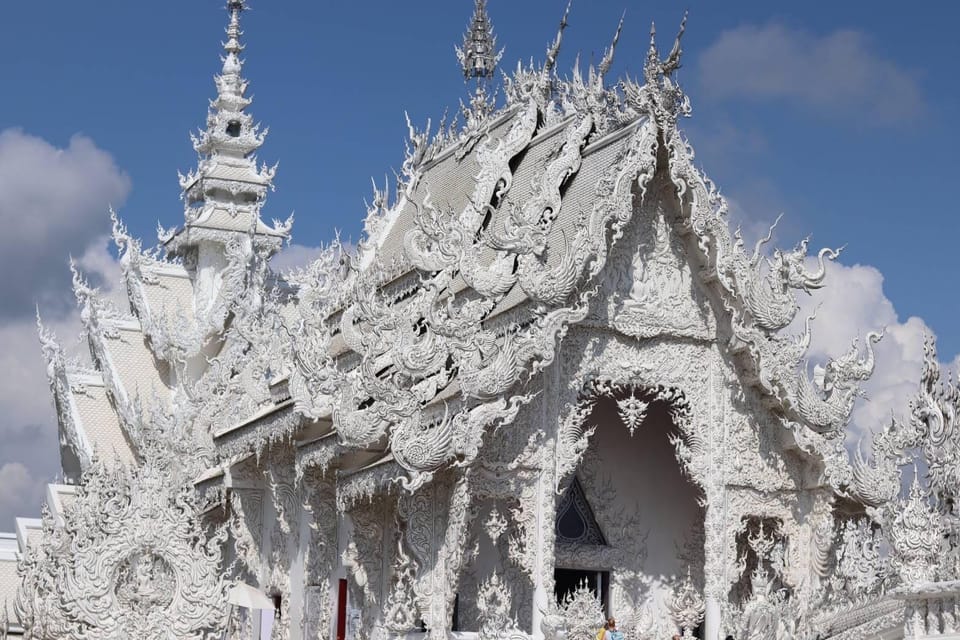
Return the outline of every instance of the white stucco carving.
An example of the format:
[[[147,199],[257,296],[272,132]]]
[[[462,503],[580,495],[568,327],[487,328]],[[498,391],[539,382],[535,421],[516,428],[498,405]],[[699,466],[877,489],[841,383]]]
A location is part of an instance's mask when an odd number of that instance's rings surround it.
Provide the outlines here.
[[[621,27],[597,66],[562,77],[555,69],[567,13],[541,65],[521,66],[504,78],[501,103],[492,90],[499,55],[485,1],[479,0],[457,59],[475,91],[463,107],[463,123],[420,132],[413,126],[397,189],[376,186],[356,255],[335,239],[310,266],[285,274],[273,273],[269,260],[291,233],[291,222],[266,225],[261,216],[275,173],[253,157],[267,133],[252,120],[240,56],[242,0],[230,0],[223,64],[204,130],[194,137],[199,166],[180,180],[186,206],[182,228],[160,232],[162,251],[146,251],[112,215],[131,314],[113,308],[75,271],[74,284],[94,367],[71,363],[42,324],[39,332],[58,415],[65,466],[80,484],[75,503],[45,518],[44,531],[22,562],[20,618],[35,638],[162,637],[255,636],[253,618],[224,604],[225,584],[241,579],[275,604],[273,638],[331,638],[341,629],[353,640],[475,632],[482,638],[594,640],[606,617],[615,616],[628,640],[670,637],[779,639],[917,637],[951,633],[957,628],[960,528],[955,517],[960,449],[957,384],[942,378],[932,343],[911,413],[880,428],[867,455],[845,451],[846,428],[862,384],[873,373],[876,333],[823,363],[810,361],[811,322],[792,334],[798,294],[829,285],[825,264],[838,250],[768,249],[769,236],[750,249],[726,218],[727,203],[699,168],[678,123],[692,108],[677,79],[685,20],[665,59],[652,32],[642,79],[607,82]],[[916,460],[927,470],[901,499],[902,470]]]

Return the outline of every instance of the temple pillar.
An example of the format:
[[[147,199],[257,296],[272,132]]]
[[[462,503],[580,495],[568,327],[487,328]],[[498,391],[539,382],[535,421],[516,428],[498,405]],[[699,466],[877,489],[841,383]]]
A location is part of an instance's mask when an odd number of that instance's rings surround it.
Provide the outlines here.
[[[725,394],[727,385],[723,383],[722,367],[719,362],[717,353],[711,358],[710,393],[714,400],[709,410],[711,427],[710,432],[710,449],[712,460],[707,472],[701,480],[706,504],[704,519],[704,600],[705,610],[703,640],[720,640],[722,625],[722,603],[727,599],[728,585],[726,581],[727,569],[726,549],[727,527],[727,492],[724,475],[729,430],[732,423],[729,404]]]
[[[306,569],[305,565],[307,549],[310,539],[310,523],[309,518],[311,514],[300,506],[298,510],[297,527],[298,525],[297,547],[290,568],[290,583],[291,587],[289,607],[290,624],[289,631],[289,640],[300,640],[304,637],[303,628],[305,608],[306,586]]]
[[[547,471],[541,471],[538,477],[537,497],[537,510],[536,563],[533,577],[534,581],[533,602],[531,624],[531,640],[543,640],[545,636],[542,626],[544,615],[550,608],[550,599],[552,595],[549,589],[550,585],[546,584],[545,573],[553,568],[544,565],[551,561],[545,552],[547,541],[544,534],[546,528],[542,523],[553,520],[552,509],[553,501],[551,476]],[[550,505],[545,504],[549,499]]]
[[[719,516],[719,504],[708,502],[705,520],[705,553],[704,576],[704,600],[705,610],[703,640],[720,640],[721,636],[722,616],[721,604],[724,597],[724,569],[722,549],[724,549],[722,520]]]
[[[712,595],[708,595],[705,599],[704,640],[720,640],[721,619],[721,605],[718,598]]]

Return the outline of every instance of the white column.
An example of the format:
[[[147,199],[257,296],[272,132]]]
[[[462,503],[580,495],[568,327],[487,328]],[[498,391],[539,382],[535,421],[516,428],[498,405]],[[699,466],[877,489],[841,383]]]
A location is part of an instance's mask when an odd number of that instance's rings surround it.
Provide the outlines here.
[[[305,509],[301,504],[298,508],[298,546],[290,567],[290,580],[291,586],[289,608],[289,640],[301,640],[303,633],[306,591],[306,550],[310,541],[310,520],[312,513]]]
[[[543,520],[545,515],[544,494],[544,483],[549,481],[544,470],[538,474],[537,498],[537,545],[534,580],[534,586],[531,636],[532,640],[544,640],[544,635],[542,627],[544,612],[549,610],[549,598],[543,578],[545,557],[544,550],[545,545]]]
[[[725,580],[727,561],[725,557],[727,529],[725,525],[727,508],[727,492],[722,470],[726,468],[724,463],[727,450],[728,433],[731,422],[730,409],[722,379],[722,368],[718,352],[714,352],[711,362],[709,380],[711,398],[715,398],[710,409],[713,473],[707,480],[705,490],[707,501],[704,526],[705,536],[704,592],[705,612],[703,640],[720,640],[722,621],[721,599],[726,597],[728,586]]]
[[[705,599],[704,640],[720,640],[721,614],[721,610],[720,603],[716,597],[707,595]]]
[[[555,467],[549,462],[541,467],[537,475],[536,507],[537,521],[536,550],[534,565],[531,640],[544,640],[545,635],[542,626],[545,613],[551,610],[554,596],[551,579],[554,574],[553,559],[555,504]],[[533,418],[541,423],[535,427],[541,427],[547,433],[555,433],[560,419],[560,402],[562,385],[559,366],[551,366],[541,376],[544,386],[542,393],[545,411]],[[556,442],[552,454],[548,459],[552,460],[556,453]],[[551,553],[546,552],[549,544]]]

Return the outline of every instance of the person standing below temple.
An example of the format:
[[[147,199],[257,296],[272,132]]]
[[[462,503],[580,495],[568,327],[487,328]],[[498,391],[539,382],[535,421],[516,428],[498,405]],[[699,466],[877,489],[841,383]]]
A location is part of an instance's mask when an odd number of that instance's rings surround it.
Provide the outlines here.
[[[623,634],[617,628],[616,620],[611,616],[605,623],[601,634],[598,634],[598,640],[623,640]]]

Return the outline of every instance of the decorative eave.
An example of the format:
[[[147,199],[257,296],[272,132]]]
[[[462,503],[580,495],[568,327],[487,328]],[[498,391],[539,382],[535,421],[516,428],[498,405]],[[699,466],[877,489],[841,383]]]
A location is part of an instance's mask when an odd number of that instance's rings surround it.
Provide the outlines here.
[[[348,512],[355,508],[360,502],[372,500],[375,496],[384,495],[396,492],[400,485],[399,480],[406,478],[406,471],[395,461],[391,455],[387,454],[369,465],[352,473],[344,475],[338,475],[336,487],[336,500],[338,511],[342,513]]]
[[[113,238],[120,254],[120,264],[130,306],[140,325],[140,329],[147,338],[154,356],[171,364],[175,362],[185,353],[197,352],[203,344],[191,331],[188,336],[172,336],[164,318],[150,307],[147,287],[159,285],[161,276],[168,276],[190,278],[182,265],[159,260],[153,255],[142,250],[139,240],[132,238],[115,212],[111,210],[111,217],[113,224]]]
[[[347,449],[339,443],[335,432],[331,430],[328,434],[315,439],[298,445],[296,451],[296,472],[298,478],[302,478],[307,470],[311,468],[318,468],[322,475],[326,475],[327,471],[336,466],[337,461],[347,453]]]
[[[59,525],[63,524],[65,511],[75,498],[77,494],[77,485],[51,484],[47,484],[46,489],[46,505],[49,509],[55,523]]]
[[[258,202],[264,200],[267,194],[272,188],[276,167],[263,166],[258,170],[255,164],[245,161],[239,163],[235,161],[229,162],[225,159],[212,158],[203,161],[200,168],[186,175],[180,174],[179,179],[185,200],[189,203],[201,202],[206,195],[217,191],[234,196],[242,195],[254,198]]]
[[[70,381],[71,374],[79,378],[78,383],[83,384],[82,376],[97,376],[95,372],[82,370],[76,365],[69,364],[53,332],[45,328],[38,313],[37,318],[38,335],[46,365],[48,381],[53,397],[58,419],[61,446],[68,448],[77,459],[83,472],[92,464],[93,449],[83,430],[79,412],[73,398],[74,384]]]
[[[213,440],[219,456],[224,459],[255,453],[259,456],[271,444],[291,440],[293,436],[306,420],[303,416],[293,411],[293,400],[288,400],[278,404],[263,407],[244,421],[221,429],[213,434]]]
[[[259,124],[252,124],[252,119],[242,112],[230,110],[222,99],[218,99],[210,105],[217,111],[208,118],[208,130],[203,131],[192,140],[194,148],[199,154],[213,156],[217,154],[245,158],[261,147],[269,132],[269,128],[260,129]],[[239,135],[233,136],[226,133],[217,125],[232,120],[248,124]],[[218,86],[221,84],[218,77]]]
[[[176,230],[163,244],[168,254],[172,256],[185,256],[187,251],[203,243],[212,243],[224,246],[238,239],[250,238],[253,245],[257,251],[265,251],[271,255],[277,252],[289,238],[289,234],[282,226],[271,228],[259,222],[254,233],[223,227],[209,226],[202,223],[197,224],[189,224]]]
[[[226,504],[227,491],[232,489],[255,488],[249,486],[249,481],[237,478],[235,471],[237,467],[251,459],[255,454],[248,453],[227,458],[218,464],[204,471],[193,479],[193,485],[198,495],[202,496],[206,506],[204,514]]]
[[[100,297],[98,291],[89,287],[77,268],[75,264],[71,264],[74,291],[80,310],[80,319],[87,337],[91,355],[100,372],[112,400],[121,426],[130,442],[136,447],[141,440],[141,399],[137,397],[131,398],[116,367],[106,341],[118,339],[122,329],[140,332],[140,325],[135,317],[121,313]]]

